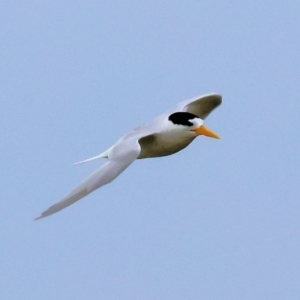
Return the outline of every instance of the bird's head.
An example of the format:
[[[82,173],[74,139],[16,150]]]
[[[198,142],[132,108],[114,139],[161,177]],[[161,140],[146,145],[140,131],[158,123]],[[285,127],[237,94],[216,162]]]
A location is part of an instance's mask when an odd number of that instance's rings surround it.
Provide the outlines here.
[[[220,139],[219,136],[204,126],[204,121],[195,115],[191,113],[187,112],[178,112],[171,114],[168,119],[168,121],[172,123],[172,127],[177,129],[177,130],[190,132],[192,134],[196,136],[200,135],[204,135],[213,138]]]

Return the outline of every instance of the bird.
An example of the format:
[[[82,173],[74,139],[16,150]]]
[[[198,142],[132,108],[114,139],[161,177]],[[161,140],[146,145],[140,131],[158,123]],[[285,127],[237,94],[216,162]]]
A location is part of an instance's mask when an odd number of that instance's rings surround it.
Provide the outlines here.
[[[68,194],[59,202],[51,206],[40,215],[35,220],[41,219],[51,215],[71,205],[97,189],[111,182],[118,176],[137,159],[152,158],[171,155],[187,147],[197,136],[202,135],[220,140],[219,136],[204,126],[204,121],[211,112],[222,103],[222,96],[214,93],[200,96],[181,102],[165,113],[157,117],[150,123],[141,125],[122,137],[111,147],[102,153],[94,157],[79,162],[74,164],[80,164],[103,158],[107,159],[107,162],[86,179]]]

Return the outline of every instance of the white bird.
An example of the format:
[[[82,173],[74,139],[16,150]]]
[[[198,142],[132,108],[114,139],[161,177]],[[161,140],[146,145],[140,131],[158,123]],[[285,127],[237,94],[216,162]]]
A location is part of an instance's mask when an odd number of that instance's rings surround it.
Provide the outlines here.
[[[107,158],[108,160],[103,166],[85,180],[60,201],[50,207],[34,220],[43,218],[53,214],[63,209],[79,200],[100,187],[111,182],[127,168],[136,159],[166,156],[173,154],[187,147],[197,136],[202,135],[214,138],[219,139],[217,135],[204,126],[204,120],[209,114],[214,109],[221,104],[222,100],[221,96],[217,94],[210,94],[184,101],[176,105],[174,108],[154,119],[151,124],[145,125],[138,127],[120,139],[111,147],[99,155],[77,163],[78,164],[101,158]]]

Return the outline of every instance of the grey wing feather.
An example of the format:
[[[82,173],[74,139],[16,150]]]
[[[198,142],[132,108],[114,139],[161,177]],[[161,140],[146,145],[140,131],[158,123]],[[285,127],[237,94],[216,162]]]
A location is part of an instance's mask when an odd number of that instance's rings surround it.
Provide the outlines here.
[[[114,179],[126,169],[138,156],[140,152],[140,147],[137,136],[132,138],[125,140],[117,145],[110,151],[109,156],[109,161],[107,162],[99,169],[85,180],[65,197],[59,202],[51,206],[38,217],[34,220],[37,220],[43,218],[53,214],[69,206],[79,200],[93,191],[110,182]]]
[[[209,94],[202,96],[193,98],[193,99],[183,101],[176,106],[169,112],[184,111],[192,113],[204,120],[214,109],[220,105],[222,101],[222,97],[220,95],[216,94]]]

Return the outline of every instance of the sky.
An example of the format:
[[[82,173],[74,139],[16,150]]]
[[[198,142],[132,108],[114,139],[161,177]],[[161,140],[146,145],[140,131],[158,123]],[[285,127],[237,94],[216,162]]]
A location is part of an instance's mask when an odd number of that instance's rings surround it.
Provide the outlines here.
[[[295,1],[151,1],[3,1],[0,13],[0,107],[1,197],[0,300],[67,299],[173,299],[300,299],[300,183],[299,87],[300,73],[300,34],[299,3]],[[184,100],[212,92],[223,95],[223,103],[206,120],[206,126],[218,134],[221,140],[199,137],[187,148],[173,156],[136,161],[112,183],[96,191],[72,206],[48,218],[35,222],[34,217],[59,200],[91,173],[103,164],[101,160],[78,166],[71,166],[74,162],[88,158],[104,151],[123,135]]]

